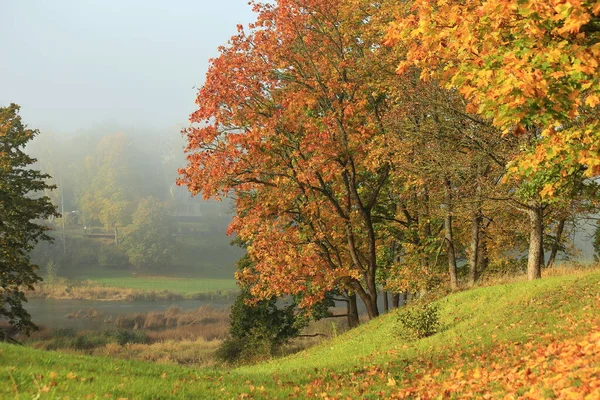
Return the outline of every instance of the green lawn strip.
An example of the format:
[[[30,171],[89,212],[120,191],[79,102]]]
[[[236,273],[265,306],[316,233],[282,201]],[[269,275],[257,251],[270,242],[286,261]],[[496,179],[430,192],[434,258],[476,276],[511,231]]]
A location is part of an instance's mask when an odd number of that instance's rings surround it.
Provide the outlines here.
[[[479,288],[454,294],[439,300],[443,330],[430,338],[408,342],[398,335],[397,310],[327,342],[300,353],[261,364],[233,369],[195,369],[121,361],[100,357],[95,358],[40,351],[17,346],[0,345],[0,381],[15,382],[24,399],[39,393],[41,380],[46,386],[49,372],[55,371],[61,379],[48,393],[41,392],[41,398],[62,398],[65,394],[77,398],[93,393],[100,397],[107,393],[118,397],[141,398],[231,398],[247,393],[256,398],[282,398],[297,394],[300,398],[314,395],[345,396],[371,398],[389,395],[396,389],[390,382],[400,385],[405,378],[422,374],[430,367],[442,368],[458,362],[468,367],[476,355],[488,353],[498,343],[546,342],[552,340],[576,336],[591,330],[590,321],[597,316],[597,307],[600,302],[600,272],[593,272],[499,286]],[[0,388],[7,398],[15,398],[14,382]],[[83,378],[94,377],[83,382],[67,378],[69,371]]]
[[[96,267],[85,267],[79,269],[76,274],[71,274],[68,278],[75,282],[89,282],[96,283],[103,286],[116,288],[140,290],[145,291],[166,291],[174,293],[186,295],[197,294],[204,294],[218,292],[225,292],[237,290],[236,280],[232,276],[229,278],[218,278],[207,276],[198,276],[194,277],[170,275],[169,271],[156,271],[156,273],[140,274],[133,274],[129,271],[116,269]]]
[[[235,279],[193,278],[179,278],[159,276],[125,276],[121,277],[100,277],[90,278],[91,281],[96,282],[105,286],[138,290],[157,291],[166,290],[170,292],[185,294],[204,293],[235,290],[237,287]]]

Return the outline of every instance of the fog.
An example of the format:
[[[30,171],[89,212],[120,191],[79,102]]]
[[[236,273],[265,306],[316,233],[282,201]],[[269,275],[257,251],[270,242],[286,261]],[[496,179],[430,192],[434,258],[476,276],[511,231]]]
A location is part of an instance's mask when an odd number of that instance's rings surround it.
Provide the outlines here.
[[[216,56],[218,46],[224,44],[235,31],[238,23],[246,24],[252,20],[252,12],[246,0],[205,1],[163,0],[88,1],[64,0],[53,2],[38,0],[24,0],[15,2],[0,1],[0,45],[2,52],[0,67],[0,105],[16,103],[22,106],[21,115],[28,124],[45,132],[75,132],[99,125],[140,130],[151,128],[164,129],[185,124],[194,106],[195,87],[202,85],[209,58]]]
[[[27,148],[38,160],[37,167],[53,177],[49,181],[58,187],[47,194],[64,217],[53,222],[54,245],[40,244],[32,255],[46,277],[48,265],[57,267],[59,276],[75,274],[74,269],[100,266],[143,271],[179,267],[185,275],[233,278],[234,262],[244,253],[229,244],[232,239],[224,234],[232,215],[230,202],[203,201],[200,196],[192,199],[185,188],[176,187],[177,169],[185,166],[181,129],[186,127],[188,115],[194,110],[197,88],[202,85],[209,61],[236,31],[236,24],[246,24],[252,20],[252,11],[246,0],[202,1],[160,1],[156,0],[98,1],[63,0],[56,2],[27,0],[15,2],[0,2],[0,46],[3,50],[0,65],[0,107],[15,103],[20,105],[23,122],[41,132]],[[158,217],[163,213],[175,242],[164,248],[170,251],[170,257],[135,262],[133,238],[136,212],[143,201]],[[151,232],[151,227],[144,226],[142,232]],[[113,254],[116,248],[127,254]],[[147,237],[135,243],[147,243]],[[146,254],[149,248],[137,249]],[[114,230],[116,243],[110,236]]]

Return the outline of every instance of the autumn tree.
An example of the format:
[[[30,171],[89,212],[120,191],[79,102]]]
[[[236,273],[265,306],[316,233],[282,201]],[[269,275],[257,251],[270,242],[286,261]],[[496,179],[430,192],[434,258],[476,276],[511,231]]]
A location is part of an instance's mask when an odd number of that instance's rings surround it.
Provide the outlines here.
[[[381,25],[372,26],[377,5],[362,1],[295,0],[255,6],[259,16],[248,32],[239,27],[239,32],[212,62],[206,81],[197,98],[199,108],[191,117],[192,126],[188,131],[189,164],[180,180],[195,194],[202,192],[205,197],[235,193],[238,214],[230,228],[249,243],[248,252],[255,262],[255,274],[239,273],[239,279],[253,280],[252,293],[258,297],[303,293],[303,307],[323,299],[324,294],[336,288],[355,293],[364,301],[370,318],[378,315],[378,247],[383,244],[373,217],[373,210],[381,199],[381,191],[389,182],[390,166],[377,151],[374,140],[387,132],[382,118],[389,111],[392,98],[386,94],[376,71],[383,65],[394,65],[386,59],[391,51],[381,46]]]
[[[131,220],[131,216],[135,207],[134,201],[135,197],[135,186],[131,185],[133,178],[128,160],[130,148],[125,134],[114,134],[102,138],[98,143],[93,154],[86,157],[85,162],[85,174],[81,177],[78,203],[86,223],[94,221],[99,221],[107,228],[127,225]]]
[[[468,102],[466,110],[490,119],[504,134],[526,135],[531,139],[529,145],[509,166],[519,182],[521,196],[513,199],[513,205],[528,215],[530,222],[530,240],[527,276],[531,279],[540,278],[544,225],[543,212],[552,202],[550,198],[571,193],[581,172],[585,177],[596,177],[600,171],[598,113],[600,81],[596,72],[600,58],[600,49],[598,45],[600,9],[596,2],[565,3],[559,0],[522,2],[509,0],[499,2],[415,0],[401,5],[396,22],[389,27],[387,44],[396,44],[406,51],[406,59],[399,64],[398,73],[404,73],[411,65],[420,68],[424,79],[437,78],[448,88],[456,88]]]
[[[0,317],[6,320],[18,330],[27,332],[35,328],[28,313],[22,305],[26,301],[24,290],[33,290],[33,285],[41,279],[37,273],[38,267],[30,262],[29,253],[38,241],[51,240],[47,233],[48,227],[39,221],[49,217],[58,215],[49,198],[39,194],[52,187],[45,182],[50,177],[30,167],[36,161],[23,151],[26,144],[38,134],[37,130],[27,129],[18,114],[19,106],[12,104],[7,107],[0,108],[0,313]]]

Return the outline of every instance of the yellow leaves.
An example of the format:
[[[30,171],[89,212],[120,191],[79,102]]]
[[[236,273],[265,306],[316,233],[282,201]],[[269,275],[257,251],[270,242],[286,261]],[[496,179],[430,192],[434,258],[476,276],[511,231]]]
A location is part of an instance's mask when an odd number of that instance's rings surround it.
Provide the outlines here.
[[[600,98],[596,93],[589,95],[586,97],[585,104],[590,107],[596,107],[599,103],[600,105]]]
[[[68,372],[70,373],[67,373],[66,378],[70,380],[76,379],[77,377],[78,376],[74,373],[72,372]]]
[[[472,102],[469,102],[466,107],[466,111],[471,114],[476,114],[478,111],[478,106]]]
[[[543,198],[550,198],[554,196],[556,189],[554,185],[552,184],[546,184],[540,193],[540,196]]]
[[[564,25],[556,30],[560,35],[567,33],[577,33],[583,25],[587,24],[590,21],[591,17],[589,14],[581,10],[577,10],[577,11],[570,13],[568,17],[564,21]]]

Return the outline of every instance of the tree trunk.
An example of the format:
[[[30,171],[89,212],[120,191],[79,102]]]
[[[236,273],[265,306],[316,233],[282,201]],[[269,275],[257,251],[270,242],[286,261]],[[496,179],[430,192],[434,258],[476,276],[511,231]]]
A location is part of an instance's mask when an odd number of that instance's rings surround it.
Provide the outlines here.
[[[399,307],[400,299],[400,294],[396,293],[392,295],[392,306],[393,308],[397,308]]]
[[[386,314],[389,310],[389,306],[388,293],[387,291],[383,291],[382,295],[383,295],[384,308],[384,312],[386,312]]]
[[[452,217],[452,205],[451,184],[447,177],[445,180],[445,216],[444,220],[445,238],[447,258],[450,280],[450,285],[451,289],[455,289],[458,287],[457,280],[457,268],[454,244],[453,240]]]
[[[351,294],[353,295],[348,295],[347,310],[347,319],[349,328],[353,328],[359,325],[360,321],[359,320],[356,294]]]
[[[546,267],[552,266],[556,258],[558,250],[559,250],[562,239],[562,235],[564,230],[566,219],[561,217],[556,228],[555,236],[554,241],[551,248],[551,252],[549,258],[547,262]]]
[[[354,281],[352,285],[353,288],[361,299],[365,305],[367,313],[369,320],[379,316],[379,312],[377,304],[377,291],[373,292],[370,291],[368,292],[363,288],[360,282]]]
[[[477,259],[477,276],[481,276],[482,274],[487,268],[489,264],[489,260],[487,248],[487,243],[483,235],[482,231],[479,236],[478,256]]]
[[[528,279],[532,280],[541,278],[542,255],[543,237],[543,211],[542,207],[535,205],[537,206],[530,206],[527,211],[530,221],[530,238],[527,271]]]
[[[471,239],[470,243],[469,264],[469,282],[471,286],[474,285],[478,278],[478,273],[477,269],[478,265],[479,245],[479,239],[481,220],[481,215],[478,209],[472,212],[471,219]]]

